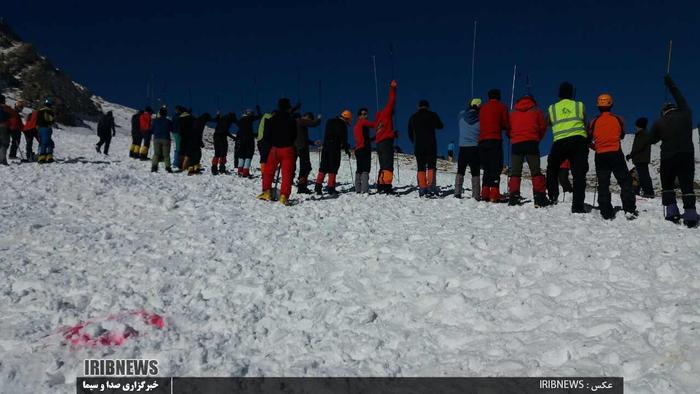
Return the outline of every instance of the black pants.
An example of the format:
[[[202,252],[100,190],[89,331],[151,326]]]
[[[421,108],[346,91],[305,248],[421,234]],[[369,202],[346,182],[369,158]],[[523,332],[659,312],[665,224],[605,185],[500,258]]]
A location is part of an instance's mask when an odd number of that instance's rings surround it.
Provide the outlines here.
[[[35,128],[31,130],[27,131],[24,132],[26,153],[26,159],[31,161],[32,159],[33,161],[33,144],[34,140],[38,138],[38,132]]]
[[[103,136],[99,136],[99,142],[98,142],[96,147],[101,148],[103,144],[104,146],[103,154],[108,154],[112,136],[108,134],[109,135]]]
[[[260,140],[257,144],[259,153],[260,155],[260,163],[262,164],[267,162],[267,160],[269,153],[271,149],[270,145],[265,141],[264,140]]]
[[[303,180],[307,179],[309,174],[312,169],[310,158],[310,152],[307,146],[304,148],[297,148],[296,152],[299,160],[299,179]]]
[[[463,176],[465,174],[467,166],[469,166],[471,176],[480,176],[480,170],[479,149],[476,145],[471,147],[459,147],[458,166],[458,174]]]
[[[571,183],[569,179],[569,174],[570,172],[568,168],[560,168],[558,174],[558,179],[559,183],[561,186],[564,193],[569,193],[573,192],[573,188]]]
[[[649,195],[653,195],[654,193],[653,185],[649,170],[648,163],[635,163],[635,169],[637,173],[639,185],[640,188],[643,193]]]
[[[424,147],[415,149],[414,153],[417,163],[417,171],[425,171],[426,169],[430,169],[435,170],[437,162],[437,151],[436,147],[430,146],[426,146]]]
[[[581,212],[584,208],[586,183],[586,175],[589,169],[588,162],[588,152],[589,148],[587,138],[582,136],[574,136],[559,140],[553,143],[548,159],[547,170],[547,187],[550,200],[556,201],[559,195],[558,172],[562,163],[568,158],[571,165],[571,172],[573,176],[573,194],[572,209]]]
[[[662,188],[662,201],[663,205],[671,205],[676,203],[675,184],[677,178],[682,193],[683,209],[695,209],[696,203],[696,199],[693,185],[695,168],[694,157],[694,153],[687,153],[678,153],[672,157],[661,161],[660,172]]]
[[[342,157],[341,150],[340,146],[336,146],[330,145],[328,146],[324,145],[321,156],[321,162],[319,167],[319,171],[325,174],[330,173],[337,174],[340,166]]]
[[[11,131],[10,134],[11,140],[9,156],[11,158],[16,158],[19,145],[20,145],[22,131],[21,130],[17,130],[15,131]]]
[[[377,144],[377,150],[379,162],[380,170],[384,170],[393,172],[394,168],[394,139],[388,139],[382,141]]]
[[[621,150],[616,152],[608,152],[595,155],[596,174],[598,183],[598,202],[602,216],[610,219],[613,215],[613,207],[611,203],[610,182],[611,174],[614,175],[621,189],[621,198],[624,212],[634,212],[636,209],[636,199],[632,187],[632,180],[623,155]]]
[[[356,173],[367,173],[371,172],[371,150],[365,147],[365,148],[358,149],[355,151],[356,163]]]
[[[236,160],[241,159],[245,160],[246,159],[252,159],[255,151],[255,143],[254,139],[248,138],[237,138],[235,146],[235,150]]]
[[[213,134],[214,150],[214,157],[221,158],[226,158],[228,153],[229,144],[228,143],[228,138],[227,134],[222,133],[218,134]]]
[[[132,131],[132,144],[140,147],[143,140],[143,135],[138,131]]]
[[[484,140],[479,143],[479,151],[480,161],[484,169],[484,172],[482,185],[485,187],[498,187],[500,180],[500,176],[503,165],[503,157],[502,140],[491,139],[493,140]]]

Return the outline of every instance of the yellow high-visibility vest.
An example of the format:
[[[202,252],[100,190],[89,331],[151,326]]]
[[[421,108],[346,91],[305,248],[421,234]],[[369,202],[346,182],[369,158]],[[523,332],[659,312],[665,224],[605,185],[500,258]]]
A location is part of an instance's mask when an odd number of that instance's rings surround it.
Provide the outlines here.
[[[587,137],[587,132],[585,122],[585,108],[583,103],[569,99],[563,99],[558,102],[549,106],[549,117],[552,125],[553,141],[557,141],[566,138],[574,136],[580,136]]]

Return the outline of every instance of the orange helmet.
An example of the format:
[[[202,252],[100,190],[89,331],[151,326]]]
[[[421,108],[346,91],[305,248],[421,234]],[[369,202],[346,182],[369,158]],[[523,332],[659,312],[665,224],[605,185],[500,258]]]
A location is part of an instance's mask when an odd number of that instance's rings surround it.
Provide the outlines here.
[[[611,95],[609,94],[602,94],[598,96],[597,101],[597,105],[598,107],[609,108],[613,106],[613,99]]]
[[[341,114],[341,118],[342,118],[348,122],[351,122],[352,120],[352,112],[349,110],[344,110]]]

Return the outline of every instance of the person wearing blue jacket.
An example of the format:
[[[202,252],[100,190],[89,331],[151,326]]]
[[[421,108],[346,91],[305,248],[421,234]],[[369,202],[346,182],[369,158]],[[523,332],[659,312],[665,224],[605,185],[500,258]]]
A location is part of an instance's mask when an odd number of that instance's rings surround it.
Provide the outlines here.
[[[171,137],[170,133],[172,132],[173,128],[172,122],[167,116],[167,107],[161,107],[157,116],[152,122],[152,131],[154,151],[152,158],[152,165],[151,172],[158,172],[159,162],[163,161],[167,172],[172,173],[170,157]]]
[[[470,166],[472,198],[480,200],[480,166],[478,142],[480,132],[479,113],[481,102],[481,98],[475,98],[470,101],[467,109],[460,112],[458,117],[459,133],[458,169],[455,181],[455,190],[454,195],[457,199],[462,197],[464,178],[467,166]]]

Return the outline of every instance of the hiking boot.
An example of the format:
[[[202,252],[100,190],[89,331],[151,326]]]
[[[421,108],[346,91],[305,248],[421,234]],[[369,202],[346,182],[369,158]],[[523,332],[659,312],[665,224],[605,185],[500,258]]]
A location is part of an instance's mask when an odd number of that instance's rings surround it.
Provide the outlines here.
[[[158,171],[158,167],[152,167],[151,170],[152,173],[157,173]]]
[[[304,184],[299,184],[297,188],[297,193],[300,194],[310,194],[314,193],[308,188],[308,185]]]
[[[48,154],[47,156],[46,154],[46,163],[53,163],[55,161],[52,154]]]
[[[171,167],[166,167],[166,172],[171,173],[173,173],[173,171]]]
[[[328,187],[327,189],[327,193],[332,196],[338,195],[339,194],[335,187]]]
[[[636,211],[629,212],[625,212],[625,216],[627,220],[634,220],[638,218],[639,214],[639,212],[635,210]]]
[[[682,215],[683,220],[683,224],[687,226],[689,228],[694,228],[698,226],[698,223],[700,218],[697,213],[696,209],[685,209],[683,216]]]
[[[514,206],[519,205],[521,197],[519,192],[514,192],[510,194],[509,193],[508,201],[508,205],[510,206]]]
[[[216,165],[212,165],[211,169],[212,175],[217,175],[219,174],[218,167]]]
[[[545,207],[549,205],[549,201],[544,193],[535,193],[534,196],[534,204],[535,208],[541,208]]]
[[[320,196],[324,193],[322,193],[322,189],[323,187],[321,183],[317,183],[315,184],[315,188],[314,190],[315,194]]]
[[[266,190],[261,193],[261,194],[257,196],[257,200],[258,199],[265,201],[272,201],[272,195],[270,190]]]
[[[284,195],[280,195],[279,199],[279,203],[285,206],[289,206],[289,204],[288,197],[287,197]]]
[[[572,205],[571,212],[575,214],[583,214],[587,213],[584,206],[576,206]]]
[[[676,204],[672,204],[670,205],[664,206],[665,220],[667,220],[677,224],[680,222],[681,217],[678,206]]]
[[[101,153],[99,144],[96,144],[95,147],[97,153]]]

